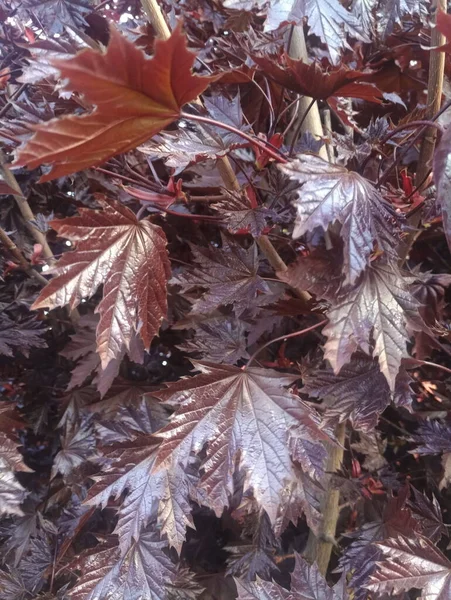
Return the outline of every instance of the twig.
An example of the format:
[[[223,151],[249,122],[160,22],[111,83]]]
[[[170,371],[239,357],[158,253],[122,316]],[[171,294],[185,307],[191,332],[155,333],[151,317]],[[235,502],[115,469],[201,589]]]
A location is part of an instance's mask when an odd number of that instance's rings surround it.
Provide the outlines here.
[[[150,21],[159,35],[164,39],[170,38],[170,31],[167,25],[162,12],[156,0],[142,0],[142,4]],[[287,162],[285,159],[259,140],[247,135],[240,131],[208,118],[195,115],[182,113],[181,116],[185,118],[219,126],[237,133],[252,143],[257,144],[278,162]],[[257,239],[257,243],[273,268],[280,271],[287,271],[287,266],[277,252],[268,237],[263,235]],[[239,192],[241,188],[234,171],[227,157],[223,157],[217,160],[217,168],[225,185],[226,189]],[[300,298],[306,302],[311,298],[310,294],[300,288],[293,288]]]
[[[298,337],[316,329],[328,322],[328,319],[325,319],[311,326],[301,330],[286,335],[280,336],[270,340],[257,349],[249,359],[244,368],[247,369],[252,363],[261,351],[270,345],[278,341],[284,341],[291,338]]]
[[[258,146],[275,160],[280,163],[287,163],[288,161],[280,151],[274,151],[270,145],[259,139],[251,136],[240,130],[230,125],[211,118],[193,114],[181,112],[179,117],[189,120],[197,121],[227,130],[241,137],[250,143],[250,144]]]
[[[38,272],[36,271],[26,259],[21,252],[14,242],[10,239],[6,232],[0,227],[0,242],[11,254],[22,269],[24,271],[31,277],[35,279],[42,285],[47,285],[48,281]]]
[[[425,119],[431,120],[441,107],[443,88],[445,60],[445,53],[432,50],[430,54],[429,75],[428,84],[427,105]],[[427,179],[427,173],[431,166],[433,156],[437,138],[437,129],[428,127],[422,141],[417,166],[415,181],[416,186],[421,190],[424,186]],[[403,264],[408,256],[413,245],[421,232],[417,231],[421,218],[421,211],[417,211],[411,218],[409,224],[412,229],[404,243],[400,258],[400,263]],[[443,45],[446,41],[444,35],[440,33],[435,26],[431,34],[431,49]],[[435,4],[436,12],[440,11],[447,12],[447,0],[436,0]]]
[[[0,149],[0,170],[3,178],[9,186],[18,192],[13,195],[24,219],[27,227],[36,242],[42,246],[42,252],[44,256],[50,264],[54,262],[54,256],[48,244],[44,234],[31,223],[36,219],[26,198],[22,194],[20,187],[15,177],[8,167],[4,153]]]

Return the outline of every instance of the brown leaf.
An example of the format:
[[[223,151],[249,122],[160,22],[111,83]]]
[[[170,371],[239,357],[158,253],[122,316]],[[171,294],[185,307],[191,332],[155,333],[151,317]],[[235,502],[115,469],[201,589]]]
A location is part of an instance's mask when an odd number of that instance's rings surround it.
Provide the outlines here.
[[[46,307],[53,308],[68,304],[73,310],[83,298],[91,297],[102,283],[104,294],[97,310],[101,314],[96,337],[103,369],[113,360],[122,354],[124,346],[129,351],[135,332],[138,332],[147,349],[167,311],[166,285],[171,270],[166,251],[166,238],[162,229],[145,219],[138,221],[134,213],[116,201],[102,199],[103,211],[80,209],[81,216],[53,221],[52,225],[60,235],[78,243],[76,250],[64,254],[52,271],[56,276],[43,290],[33,305],[33,309]]]
[[[109,45],[104,53],[91,49],[84,49],[73,58],[66,60],[56,60],[52,63],[59,69],[61,77],[65,82],[64,89],[82,94],[86,102],[96,107],[94,111],[86,115],[69,115],[32,127],[36,132],[35,136],[20,150],[15,164],[33,169],[43,164],[53,165],[51,172],[41,177],[40,182],[46,181],[103,163],[114,155],[131,150],[154,135],[179,117],[182,106],[196,98],[216,77],[200,77],[192,74],[191,70],[195,57],[188,51],[185,37],[179,25],[169,39],[156,41],[154,58],[148,60],[143,52],[111,27]]]

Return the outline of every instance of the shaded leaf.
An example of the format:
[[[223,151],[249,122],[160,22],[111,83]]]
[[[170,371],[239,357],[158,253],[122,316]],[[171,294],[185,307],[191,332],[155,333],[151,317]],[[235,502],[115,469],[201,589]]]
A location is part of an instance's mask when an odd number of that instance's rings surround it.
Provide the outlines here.
[[[350,418],[353,427],[367,433],[371,432],[378,423],[379,417],[391,401],[392,397],[386,377],[381,372],[377,360],[372,359],[366,355],[357,353],[353,357],[351,362],[342,367],[337,375],[330,368],[317,368],[306,370],[303,376],[304,387],[302,391],[313,397],[322,399],[325,408],[324,417],[326,422],[334,423],[343,422]],[[396,400],[396,390],[393,398]]]
[[[249,355],[246,349],[246,332],[251,326],[237,319],[217,318],[204,319],[198,323],[186,323],[186,328],[194,328],[195,334],[193,338],[185,341],[182,345],[178,345],[179,349],[185,352],[200,355],[201,358],[208,358],[209,361],[226,364],[233,364],[242,359],[248,359]]]
[[[56,276],[43,290],[34,304],[33,308],[64,306],[68,304],[73,310],[83,298],[92,296],[100,285],[104,283],[103,298],[98,307],[100,319],[97,331],[97,345],[103,368],[107,367],[111,361],[122,355],[124,346],[129,352],[134,333],[138,332],[147,349],[167,311],[166,286],[170,271],[170,266],[166,251],[166,239],[163,230],[146,220],[138,221],[133,212],[116,201],[102,199],[103,212],[80,208],[81,216],[53,221],[52,225],[59,235],[77,242],[76,250],[64,254],[52,271]]]
[[[274,58],[263,56],[253,56],[253,60],[259,65],[266,75],[284,87],[302,95],[308,96],[312,98],[325,100],[331,96],[358,98],[370,102],[381,103],[381,92],[373,84],[358,81],[363,77],[367,78],[368,74],[355,70],[350,69],[343,65],[325,71],[317,61],[308,64],[300,60],[294,60],[284,53],[281,57]]]
[[[295,568],[291,576],[291,591],[286,590],[276,583],[265,581],[259,579],[255,582],[245,582],[241,580],[236,580],[239,595],[238,600],[346,600],[348,596],[343,596],[339,591],[329,587],[326,581],[319,571],[315,564],[309,565],[299,554],[295,554]]]
[[[78,27],[86,25],[85,16],[92,11],[93,7],[90,0],[21,0],[19,4],[21,12],[25,12],[38,18],[49,34],[59,34],[63,32],[66,25]]]
[[[218,306],[232,304],[235,308],[237,316],[246,308],[253,305],[259,294],[269,294],[271,288],[258,274],[259,263],[258,258],[257,247],[254,243],[247,250],[235,243],[223,238],[222,248],[205,248],[197,246],[190,246],[197,266],[191,272],[185,271],[172,278],[171,283],[180,285],[185,292],[197,288],[206,288],[206,292],[193,303],[192,314],[212,313]]]
[[[0,354],[12,357],[16,352],[20,352],[28,358],[29,352],[32,348],[44,348],[48,345],[43,337],[46,332],[46,328],[32,316],[21,321],[16,322],[9,318],[7,313],[0,314]]]

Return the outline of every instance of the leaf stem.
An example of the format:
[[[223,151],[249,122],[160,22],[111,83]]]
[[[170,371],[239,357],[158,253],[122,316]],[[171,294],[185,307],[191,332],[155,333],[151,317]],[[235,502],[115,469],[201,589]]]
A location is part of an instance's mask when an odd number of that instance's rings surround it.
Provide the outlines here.
[[[243,371],[247,369],[255,359],[261,351],[270,345],[279,341],[284,341],[291,338],[298,337],[316,329],[324,325],[328,322],[328,319],[325,319],[307,328],[285,335],[272,339],[264,344],[259,348],[255,351],[246,364],[243,368]]]
[[[258,146],[275,160],[280,163],[287,163],[288,161],[280,152],[278,153],[272,150],[270,146],[264,142],[247,134],[232,126],[215,120],[211,118],[198,115],[181,112],[180,117],[189,120],[200,122],[227,130],[238,135],[247,141],[252,145]]]
[[[42,285],[47,285],[48,281],[38,272],[36,271],[26,259],[21,252],[14,242],[10,239],[6,232],[0,226],[0,242],[11,254],[14,258],[19,264],[22,270],[26,272],[29,276],[35,279]]]
[[[427,366],[439,369],[450,374],[451,374],[451,369],[437,363],[426,361],[421,361],[417,362],[418,366]]]

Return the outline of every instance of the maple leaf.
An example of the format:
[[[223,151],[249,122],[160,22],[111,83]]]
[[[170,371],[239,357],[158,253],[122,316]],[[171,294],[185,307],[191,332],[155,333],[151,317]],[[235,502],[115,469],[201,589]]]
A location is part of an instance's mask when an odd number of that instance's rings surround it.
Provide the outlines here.
[[[249,233],[255,238],[261,235],[266,226],[269,219],[278,220],[278,216],[276,212],[265,207],[251,203],[247,195],[230,192],[225,189],[225,199],[210,205],[219,213],[226,223],[227,230],[231,233]]]
[[[259,65],[266,75],[284,87],[302,95],[305,95],[318,100],[325,100],[332,96],[358,98],[370,102],[381,103],[381,92],[372,84],[358,81],[363,77],[368,77],[368,74],[361,71],[353,70],[343,65],[325,71],[319,63],[315,62],[308,64],[300,60],[295,60],[285,53],[276,59],[264,56],[252,56],[253,60]]]
[[[82,570],[82,576],[78,578],[75,587],[69,591],[69,599],[74,600],[108,600],[113,598],[117,600],[161,600],[167,597],[168,588],[175,579],[176,574],[174,566],[164,550],[164,543],[160,541],[151,524],[139,537],[122,558],[111,540],[99,548],[95,548],[80,557],[74,566]]]
[[[168,40],[156,39],[154,57],[148,60],[143,52],[111,27],[108,47],[104,53],[91,49],[85,49],[69,60],[56,60],[52,63],[58,68],[66,91],[74,91],[83,95],[86,102],[95,106],[95,110],[87,115],[69,115],[33,127],[36,135],[19,150],[15,165],[32,169],[46,163],[53,166],[51,172],[41,177],[42,182],[101,164],[116,154],[127,152],[143,143],[179,117],[182,106],[196,98],[216,77],[201,77],[191,74],[191,68],[196,57],[187,50],[186,40],[179,25]]]
[[[20,8],[20,12],[37,17],[49,34],[61,34],[66,26],[80,27],[87,24],[84,17],[93,10],[93,6],[89,0],[21,0],[18,4]]]
[[[238,315],[254,303],[259,293],[268,295],[272,288],[257,274],[259,265],[257,247],[254,243],[247,249],[222,237],[222,248],[218,249],[190,245],[195,261],[199,265],[192,272],[186,271],[172,278],[171,283],[179,285],[186,291],[199,287],[208,289],[201,297],[195,301],[192,310],[193,314],[211,313],[217,306],[233,304]]]
[[[364,523],[360,529],[348,535],[355,540],[349,545],[340,561],[340,567],[345,573],[353,572],[348,586],[354,590],[357,598],[361,599],[366,598],[365,586],[368,582],[371,575],[375,570],[376,564],[383,556],[382,551],[375,543],[402,535],[415,535],[423,533],[421,524],[414,516],[407,503],[409,492],[409,486],[407,485],[400,489],[396,497],[389,494],[387,502],[381,498],[367,503],[366,507],[371,520]]]
[[[13,351],[20,351],[24,356],[29,357],[29,351],[33,348],[45,348],[47,345],[43,337],[46,332],[46,330],[39,321],[32,317],[25,319],[20,322],[16,322],[9,318],[5,312],[0,317],[0,354],[8,356],[14,356]]]
[[[348,593],[342,593],[343,583],[339,582],[334,588],[330,588],[315,564],[309,565],[299,554],[295,553],[295,568],[291,575],[291,592],[277,584],[273,582],[264,581],[258,578],[256,582],[247,582],[240,580],[236,580],[238,591],[238,600],[348,600]]]
[[[89,491],[88,504],[106,506],[110,497],[119,497],[126,489],[130,489],[119,511],[119,518],[115,531],[119,538],[119,543],[122,553],[127,552],[133,542],[139,539],[141,530],[154,518],[158,520],[158,525],[163,534],[167,535],[169,543],[180,552],[186,533],[186,526],[194,528],[188,499],[189,495],[187,478],[183,471],[174,464],[171,469],[162,469],[155,473],[156,446],[154,438],[144,435],[123,443],[104,448],[103,453],[111,463],[111,467],[106,469],[96,478],[97,482]]]
[[[415,453],[424,455],[437,454],[443,452],[447,453],[451,451],[451,428],[448,424],[444,424],[436,420],[422,422],[410,440],[419,445],[415,449]]]
[[[298,237],[321,226],[325,231],[329,224],[339,221],[342,225],[340,234],[344,242],[344,267],[346,275],[346,282],[354,283],[360,274],[367,267],[375,240],[381,249],[391,256],[398,241],[394,234],[400,226],[400,218],[384,200],[372,183],[358,174],[338,165],[334,165],[314,155],[301,156],[280,167],[282,171],[301,184],[297,199],[294,203],[297,213],[293,237]]]
[[[328,339],[325,346],[325,358],[329,360],[335,373],[339,373],[342,367],[351,360],[351,355],[360,347],[364,352],[378,358],[380,368],[389,383],[390,389],[394,390],[396,377],[398,373],[402,358],[408,357],[407,348],[409,337],[407,328],[420,329],[425,326],[418,315],[419,303],[409,291],[409,285],[415,280],[410,277],[405,277],[394,267],[378,262],[367,268],[359,284],[355,288],[337,296],[328,313],[330,321],[323,330]]]
[[[451,593],[451,563],[429,539],[416,535],[413,540],[403,536],[376,544],[384,553],[386,559],[377,564],[377,569],[375,574],[371,576],[370,582],[366,587],[372,591],[382,593],[397,593],[414,588],[421,589],[421,599],[428,600],[447,600]]]
[[[122,354],[124,345],[129,351],[134,335],[137,331],[147,349],[167,311],[166,286],[170,272],[170,266],[166,251],[166,240],[163,230],[145,219],[138,221],[134,213],[116,201],[104,199],[99,201],[105,210],[80,209],[80,216],[53,221],[52,226],[61,236],[77,242],[76,250],[64,254],[52,271],[56,275],[41,293],[33,305],[33,309],[46,307],[53,308],[68,304],[73,310],[83,298],[92,296],[100,285],[104,284],[103,297],[97,309],[101,316],[97,330],[97,343],[103,369],[111,362]]]
[[[350,419],[355,428],[364,432],[371,432],[377,424],[379,416],[389,404],[392,398],[387,380],[380,370],[377,360],[372,359],[366,355],[357,353],[353,356],[352,361],[343,367],[338,374],[326,368],[307,370],[303,375],[304,386],[302,391],[310,396],[323,399],[326,409],[323,415],[324,420],[329,423],[342,422]],[[393,400],[396,402],[397,394],[395,389]]]
[[[93,457],[96,444],[95,434],[93,430],[92,423],[87,420],[83,420],[76,424],[67,426],[61,437],[61,448],[54,458],[51,477],[55,477],[58,473],[62,475],[64,479],[75,469]]]
[[[242,359],[248,359],[249,355],[246,349],[246,340],[245,333],[251,326],[237,319],[219,318],[213,318],[211,319],[204,319],[200,322],[191,324],[187,323],[185,328],[195,328],[195,335],[193,339],[189,339],[177,347],[185,352],[200,354],[200,356],[208,356],[210,361],[227,364],[233,364]],[[173,328],[176,329],[181,327],[179,325]]]
[[[294,478],[288,443],[288,430],[297,425],[310,414],[311,409],[282,387],[292,383],[297,377],[279,373],[275,371],[251,367],[245,370],[230,366],[224,366],[195,362],[195,367],[202,373],[169,385],[168,389],[154,393],[161,400],[181,404],[167,426],[158,432],[158,437],[162,440],[157,452],[156,466],[168,468],[172,465],[187,465],[191,452],[199,453],[206,443],[206,458],[202,465],[204,473],[199,486],[205,490],[208,505],[220,516],[234,490],[233,475],[237,469],[242,469],[245,474],[244,492],[251,489],[255,498],[268,514],[273,523],[276,519],[284,486]]]

